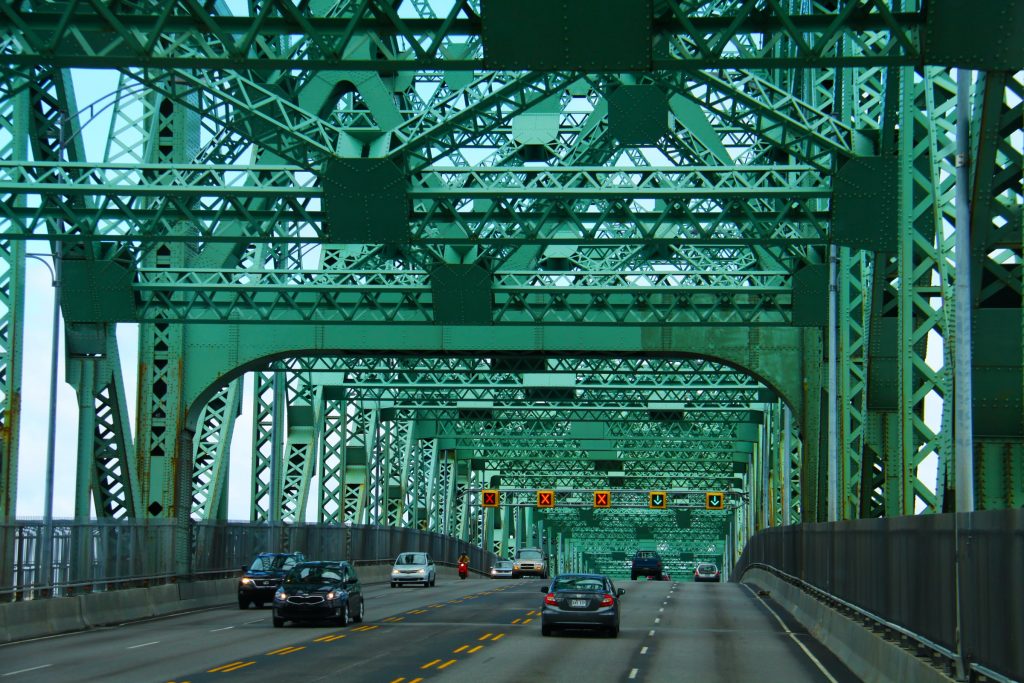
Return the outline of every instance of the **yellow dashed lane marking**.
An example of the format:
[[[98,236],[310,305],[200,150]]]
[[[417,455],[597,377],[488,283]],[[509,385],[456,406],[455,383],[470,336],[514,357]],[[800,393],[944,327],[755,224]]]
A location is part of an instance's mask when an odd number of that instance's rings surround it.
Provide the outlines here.
[[[241,662],[243,661],[237,661],[208,670],[208,672],[212,673],[216,672],[223,673],[235,671],[248,666],[255,664],[255,661]]]
[[[435,659],[422,666],[421,665],[421,669],[427,669],[437,664],[442,661],[439,659]]]
[[[390,617],[382,619],[382,621],[387,622],[396,622],[404,620],[404,617]]]
[[[291,646],[287,647],[281,648],[280,649],[266,653],[269,656],[280,655],[284,655],[299,651],[305,649],[305,646]]]
[[[522,621],[522,624],[526,624],[531,622],[532,620],[532,618],[527,618]]]
[[[418,610],[413,610],[406,613],[408,614],[412,614],[416,615],[425,613],[428,611],[424,609],[420,609]]]
[[[495,635],[492,639],[492,642],[499,640],[505,636],[506,634],[503,633]]]
[[[482,640],[481,641],[489,639],[492,635],[491,633],[487,633],[478,639],[478,640]]]
[[[380,628],[376,624],[371,626],[363,626],[353,629],[353,632],[363,632],[372,630]]]
[[[459,653],[466,650],[470,646],[466,645],[463,645],[458,648],[454,650],[453,649],[453,653]]]
[[[521,619],[519,617],[511,622],[512,624],[516,624],[520,622]]]
[[[432,608],[441,608],[446,606],[442,604],[441,604],[434,604],[429,606]]]
[[[314,640],[314,642],[332,642],[346,637],[346,635],[331,635],[323,636]]]
[[[446,662],[438,666],[438,670],[441,670],[446,668],[450,666],[458,661],[457,659],[451,659]]]
[[[484,646],[480,645],[478,645],[469,650],[468,653],[472,654],[482,649],[483,649]]]

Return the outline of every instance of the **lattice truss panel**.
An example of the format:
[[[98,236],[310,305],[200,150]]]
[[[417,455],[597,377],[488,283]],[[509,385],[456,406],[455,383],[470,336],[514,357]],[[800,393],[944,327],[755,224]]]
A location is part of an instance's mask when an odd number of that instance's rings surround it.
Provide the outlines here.
[[[79,478],[79,512],[90,498],[99,515],[224,517],[227,454],[241,393],[237,381],[220,389],[201,412],[191,453],[181,453],[176,430],[184,418],[181,375],[191,323],[282,323],[362,326],[487,326],[499,342],[511,327],[617,326],[660,348],[673,333],[726,327],[770,333],[776,328],[822,328],[829,246],[838,246],[840,515],[845,518],[944,510],[950,494],[955,253],[955,83],[946,65],[958,58],[928,42],[919,3],[726,0],[629,4],[651,22],[650,36],[589,40],[607,54],[577,54],[556,44],[557,69],[522,47],[525,36],[493,18],[511,1],[238,3],[141,0],[109,13],[94,3],[0,2],[0,389],[4,439],[0,447],[0,500],[9,511],[17,443],[20,313],[25,240],[51,255],[80,259],[93,288],[111,296],[64,303],[66,325],[105,325],[104,349],[117,358],[112,322],[141,322],[137,474],[117,363],[82,362],[76,387],[96,426],[79,450],[94,465]],[[730,533],[825,509],[800,500],[824,490],[819,443],[802,443],[798,414],[787,424],[775,391],[745,372],[710,360],[627,357],[350,357],[301,358],[286,348],[252,378],[252,521],[301,521],[312,496],[319,521],[418,526],[504,547],[472,492],[486,485],[588,489],[601,487],[737,489],[751,496]],[[977,74],[971,89],[972,302],[991,329],[1021,329],[1021,74],[1002,65]],[[651,526],[682,558],[729,534],[715,517],[655,522],[632,510],[594,520],[569,509],[546,514],[545,524],[573,541],[572,562],[614,563],[618,540]],[[877,245],[846,242],[837,217],[838,178],[848,161],[895,160],[896,211],[861,222],[880,225]],[[984,431],[975,468],[983,507],[1021,505],[1020,435]],[[105,71],[117,89],[97,92],[85,70]],[[821,374],[822,367],[799,368],[793,356],[779,360],[793,373]],[[1021,379],[1005,394],[1020,401]]]

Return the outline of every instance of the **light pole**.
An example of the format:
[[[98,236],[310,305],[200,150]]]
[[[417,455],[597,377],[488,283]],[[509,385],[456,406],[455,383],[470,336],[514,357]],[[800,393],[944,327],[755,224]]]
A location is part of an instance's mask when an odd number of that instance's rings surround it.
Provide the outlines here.
[[[44,580],[42,590],[44,597],[51,593],[52,575],[53,511],[53,488],[55,464],[56,401],[59,345],[60,305],[60,294],[61,288],[59,260],[58,256],[50,256],[53,265],[46,260],[46,256],[38,254],[26,254],[26,258],[32,258],[44,264],[50,273],[54,297],[52,311],[52,340],[49,397],[49,407],[44,501],[44,529],[40,562]]]

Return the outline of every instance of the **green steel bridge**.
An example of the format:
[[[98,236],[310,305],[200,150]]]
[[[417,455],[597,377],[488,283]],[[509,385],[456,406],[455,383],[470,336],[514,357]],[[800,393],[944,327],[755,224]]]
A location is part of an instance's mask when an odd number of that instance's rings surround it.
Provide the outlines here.
[[[55,266],[67,373],[79,401],[76,487],[72,492],[77,519],[226,521],[232,497],[248,496],[250,522],[393,525],[445,533],[506,557],[517,547],[540,543],[585,566],[615,573],[638,545],[659,548],[679,571],[706,557],[729,566],[757,530],[789,524],[1024,507],[1024,346],[1022,342],[1022,128],[1024,4],[931,0],[2,0],[0,9],[0,519],[14,521],[25,348],[26,254],[43,255]],[[249,491],[229,490],[227,465],[237,416],[245,410],[253,424]],[[115,328],[125,322],[139,326],[137,420],[131,425]],[[554,508],[536,508],[537,490],[554,490]],[[611,508],[594,508],[593,492],[610,491]],[[723,494],[723,510],[706,509],[706,492]],[[483,507],[483,490],[499,490],[499,507]],[[666,493],[665,509],[650,509],[650,491]],[[105,91],[88,85],[95,74],[116,85]],[[183,567],[190,548],[183,533],[176,548]],[[0,548],[3,568],[13,563],[10,544]]]

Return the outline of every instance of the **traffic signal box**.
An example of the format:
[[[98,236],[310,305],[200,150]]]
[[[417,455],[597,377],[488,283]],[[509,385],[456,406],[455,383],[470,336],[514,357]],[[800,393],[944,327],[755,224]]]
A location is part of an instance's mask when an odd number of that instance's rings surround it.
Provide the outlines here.
[[[500,498],[500,492],[497,490],[483,490],[481,493],[481,506],[487,508],[495,508],[499,506]]]
[[[706,492],[705,497],[705,508],[708,510],[720,510],[724,509],[724,492]]]
[[[555,492],[552,490],[538,490],[536,493],[536,507],[541,508],[553,508],[555,504]]]
[[[609,490],[593,491],[593,508],[611,508],[611,498]]]
[[[649,509],[667,509],[667,493],[664,491],[649,491]]]

